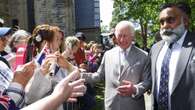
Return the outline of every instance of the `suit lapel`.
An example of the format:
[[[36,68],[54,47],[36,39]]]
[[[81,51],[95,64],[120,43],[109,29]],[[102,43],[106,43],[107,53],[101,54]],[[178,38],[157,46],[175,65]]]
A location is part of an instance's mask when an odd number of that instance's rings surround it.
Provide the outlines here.
[[[135,65],[136,58],[138,58],[133,56],[136,56],[135,49],[136,49],[133,44],[128,54],[127,61],[128,62],[124,67],[122,70],[120,77],[120,78],[124,75],[125,75],[126,72],[128,68],[132,66],[134,63]],[[134,57],[134,58],[133,59],[133,57]]]
[[[159,42],[158,45],[157,43],[153,49],[151,55],[152,53],[151,59],[152,57],[152,81],[153,83],[152,84],[153,88],[157,88],[155,86],[157,76],[156,75],[156,64],[158,56],[165,42],[163,41]],[[154,89],[151,90],[154,92]]]
[[[182,47],[178,62],[176,69],[175,77],[174,78],[173,87],[171,93],[171,95],[177,86],[182,76],[182,75],[184,72],[186,68],[188,61],[188,60],[190,56],[190,54],[192,50],[192,43],[191,36],[189,35],[189,31],[188,33]]]
[[[119,65],[113,68],[113,70],[114,68],[113,73],[115,77],[113,79],[114,86],[115,84],[117,88],[118,85],[119,87],[120,82],[119,84],[120,72],[121,72],[120,69],[121,69],[120,64],[120,58],[119,53],[120,51],[119,46],[118,48],[117,46],[115,51],[112,51],[114,52],[109,55],[112,56],[113,61],[114,59],[113,63],[109,64],[112,65]]]
[[[119,78],[118,78],[119,80],[121,72],[121,68],[120,64],[121,66],[120,55],[120,47],[117,47],[117,49],[116,53],[113,53],[114,57],[115,55],[114,60],[116,60],[115,64],[118,65],[118,68],[116,68],[117,73]]]
[[[120,51],[119,46],[118,48],[117,46],[115,51],[112,52],[114,53],[111,53],[110,57],[111,55],[112,59],[115,59],[111,62],[114,62],[109,65],[118,65],[112,69],[114,69],[114,73],[118,76],[117,77],[120,77],[120,71],[121,73],[120,68],[121,70],[120,63],[120,57],[119,53]],[[120,78],[118,78],[118,79],[119,79]]]

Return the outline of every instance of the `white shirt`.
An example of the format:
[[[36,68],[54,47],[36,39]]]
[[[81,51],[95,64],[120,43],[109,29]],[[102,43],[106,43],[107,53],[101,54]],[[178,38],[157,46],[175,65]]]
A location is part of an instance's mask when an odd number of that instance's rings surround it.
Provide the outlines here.
[[[170,97],[172,92],[172,88],[173,86],[174,80],[176,73],[176,69],[179,58],[180,55],[183,42],[187,32],[186,30],[185,32],[181,38],[176,42],[173,44],[172,48],[172,52],[169,64],[169,86],[168,84],[169,89],[169,109],[171,104],[170,103],[171,102]],[[157,76],[157,95],[159,91],[160,80],[161,72],[161,68],[164,57],[169,46],[169,45],[166,41],[162,49],[159,54],[159,57],[158,55],[156,66],[157,74],[156,78]]]
[[[120,62],[119,61],[120,65],[123,65],[124,67],[126,59],[125,56],[126,53],[126,55],[127,57],[131,48],[131,45],[125,50],[119,47],[120,51],[119,49],[119,56],[120,60],[119,58]],[[125,52],[125,53],[124,53],[124,52]]]

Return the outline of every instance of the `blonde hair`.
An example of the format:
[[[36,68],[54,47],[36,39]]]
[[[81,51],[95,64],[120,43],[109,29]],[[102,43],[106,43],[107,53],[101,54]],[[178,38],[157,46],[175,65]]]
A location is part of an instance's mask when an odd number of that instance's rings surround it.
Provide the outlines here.
[[[73,49],[73,47],[78,45],[79,41],[79,39],[74,36],[68,36],[65,40],[65,48]]]

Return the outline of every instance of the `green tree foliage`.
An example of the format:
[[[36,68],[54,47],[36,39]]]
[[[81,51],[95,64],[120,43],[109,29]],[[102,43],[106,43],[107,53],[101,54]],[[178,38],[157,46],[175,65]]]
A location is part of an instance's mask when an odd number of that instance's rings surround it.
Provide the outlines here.
[[[195,24],[195,0],[114,0],[114,6],[113,4],[114,9],[112,19],[112,23],[111,21],[110,27],[114,27],[119,21],[124,20],[129,20],[140,25],[140,30],[138,31],[136,31],[136,42],[141,46],[139,47],[145,48],[149,47],[153,44],[155,39],[154,38],[159,29],[159,20],[158,22],[159,9],[160,5],[164,3],[175,2],[184,2],[189,3],[192,9],[191,20],[191,27],[190,25],[191,30],[195,30],[194,28]]]
[[[109,31],[108,26],[106,25],[101,25],[101,33],[108,33]]]

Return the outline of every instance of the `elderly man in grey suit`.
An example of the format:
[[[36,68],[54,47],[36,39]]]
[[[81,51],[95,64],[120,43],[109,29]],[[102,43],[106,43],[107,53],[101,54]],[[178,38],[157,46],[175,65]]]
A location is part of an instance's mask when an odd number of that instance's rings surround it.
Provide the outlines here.
[[[146,90],[148,90],[151,85],[150,64],[150,60],[146,52],[136,47],[132,44],[135,35],[134,28],[131,22],[127,21],[121,21],[116,25],[115,29],[115,33],[118,45],[105,53],[100,66],[97,72],[93,73],[82,73],[81,76],[82,77],[86,79],[86,82],[96,82],[102,80],[100,79],[105,79],[105,110],[145,110],[145,106],[144,97],[143,95]]]
[[[157,43],[153,46],[151,50],[152,68],[152,82],[153,103],[152,110],[195,110],[195,51],[194,47],[195,45],[195,41],[194,34],[188,31],[189,22],[190,8],[187,4],[181,3],[177,3],[175,4],[166,4],[162,6],[159,18],[160,22],[160,34],[163,40]]]

